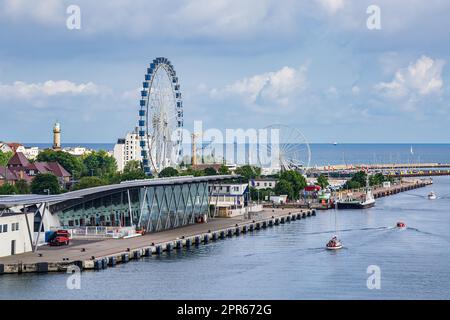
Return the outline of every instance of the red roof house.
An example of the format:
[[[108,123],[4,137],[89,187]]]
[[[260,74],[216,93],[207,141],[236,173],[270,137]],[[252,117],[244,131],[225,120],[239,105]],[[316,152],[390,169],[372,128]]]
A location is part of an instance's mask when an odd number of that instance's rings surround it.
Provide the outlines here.
[[[30,183],[36,175],[40,173],[51,173],[55,175],[58,179],[61,185],[64,185],[70,182],[70,178],[71,176],[69,172],[57,162],[38,162],[30,163],[26,157],[20,152],[17,152],[9,161],[6,167],[0,167],[0,180],[5,181],[5,176],[7,182],[13,184],[19,180],[24,180]]]

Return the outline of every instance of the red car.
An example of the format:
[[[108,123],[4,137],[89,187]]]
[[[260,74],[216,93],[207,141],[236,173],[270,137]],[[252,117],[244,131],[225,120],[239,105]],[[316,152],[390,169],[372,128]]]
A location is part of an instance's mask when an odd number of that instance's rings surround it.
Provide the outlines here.
[[[65,245],[69,245],[70,240],[70,236],[68,231],[66,230],[57,230],[51,240],[49,241],[49,245],[52,246],[58,246]]]

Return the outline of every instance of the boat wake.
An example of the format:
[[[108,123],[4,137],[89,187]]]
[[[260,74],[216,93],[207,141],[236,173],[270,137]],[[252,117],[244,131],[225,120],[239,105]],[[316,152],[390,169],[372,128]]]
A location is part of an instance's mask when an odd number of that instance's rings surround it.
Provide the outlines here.
[[[310,232],[306,232],[300,234],[309,235],[329,234],[331,234],[329,233],[344,232],[361,231],[376,230],[380,230],[389,229],[389,227],[368,227],[364,228],[356,228],[346,229],[330,230],[326,231]]]

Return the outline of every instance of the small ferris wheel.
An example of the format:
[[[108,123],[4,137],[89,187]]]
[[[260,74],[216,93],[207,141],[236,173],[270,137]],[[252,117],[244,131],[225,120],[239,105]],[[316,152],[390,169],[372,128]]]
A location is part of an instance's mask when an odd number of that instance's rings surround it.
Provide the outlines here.
[[[274,124],[263,129],[270,135],[267,141],[258,144],[258,161],[261,168],[270,168],[278,170],[296,170],[305,172],[309,169],[311,160],[311,151],[310,146],[305,136],[297,128],[280,124]]]
[[[143,167],[146,174],[150,176],[153,173],[158,173],[163,169],[169,166],[174,166],[178,164],[182,155],[183,123],[183,107],[180,86],[176,72],[168,58],[158,57],[151,63],[145,75],[145,79],[141,93],[139,116],[139,135]]]

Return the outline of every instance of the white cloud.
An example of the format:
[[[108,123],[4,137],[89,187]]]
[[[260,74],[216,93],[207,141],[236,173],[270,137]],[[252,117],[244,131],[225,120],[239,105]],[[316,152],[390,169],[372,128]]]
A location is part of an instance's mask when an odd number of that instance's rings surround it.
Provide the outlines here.
[[[91,82],[78,84],[72,82],[67,80],[60,80],[56,81],[50,80],[42,83],[26,83],[21,81],[17,81],[12,84],[0,84],[0,98],[5,99],[17,98],[22,99],[29,99],[35,97],[46,97],[69,94],[72,95],[96,95],[101,93],[105,89]]]
[[[345,6],[345,1],[343,0],[316,0],[328,13],[332,15],[334,14]]]
[[[336,87],[334,86],[330,86],[326,92],[326,94],[332,96],[336,96],[338,93],[338,91]]]
[[[357,86],[353,86],[351,90],[353,95],[358,95],[361,91],[361,89]]]
[[[421,56],[415,63],[411,63],[407,68],[399,69],[395,74],[394,79],[390,82],[381,82],[375,86],[376,90],[389,97],[396,98],[403,98],[412,95],[424,96],[432,94],[440,94],[443,86],[442,72],[445,62],[442,60],[434,60],[426,56]]]
[[[303,66],[297,69],[286,66],[275,72],[268,72],[239,80],[221,89],[213,89],[210,94],[212,98],[238,98],[247,105],[270,106],[289,106],[295,96],[305,89],[306,85],[306,73],[307,67]]]
[[[175,0],[168,5],[166,0],[127,0],[105,1],[78,0],[76,4],[81,7],[82,30],[81,35],[94,35],[112,32],[130,37],[143,36],[155,38],[174,39],[182,40],[206,37],[213,40],[224,39],[229,39],[233,40],[258,36],[274,36],[278,39],[297,32],[300,21],[298,15],[308,11],[309,4],[294,0],[197,0],[193,1]],[[65,21],[67,19],[66,8],[72,2],[57,0],[42,0],[38,1],[20,0],[0,0],[0,17],[22,23],[33,22],[43,25],[60,25],[62,31],[66,28]]]
[[[64,4],[59,0],[42,0],[38,1],[20,0],[4,0],[2,4],[2,12],[0,15],[17,20],[30,19],[37,22],[48,25],[49,24],[60,23],[66,20]],[[65,27],[63,23],[61,27]]]

